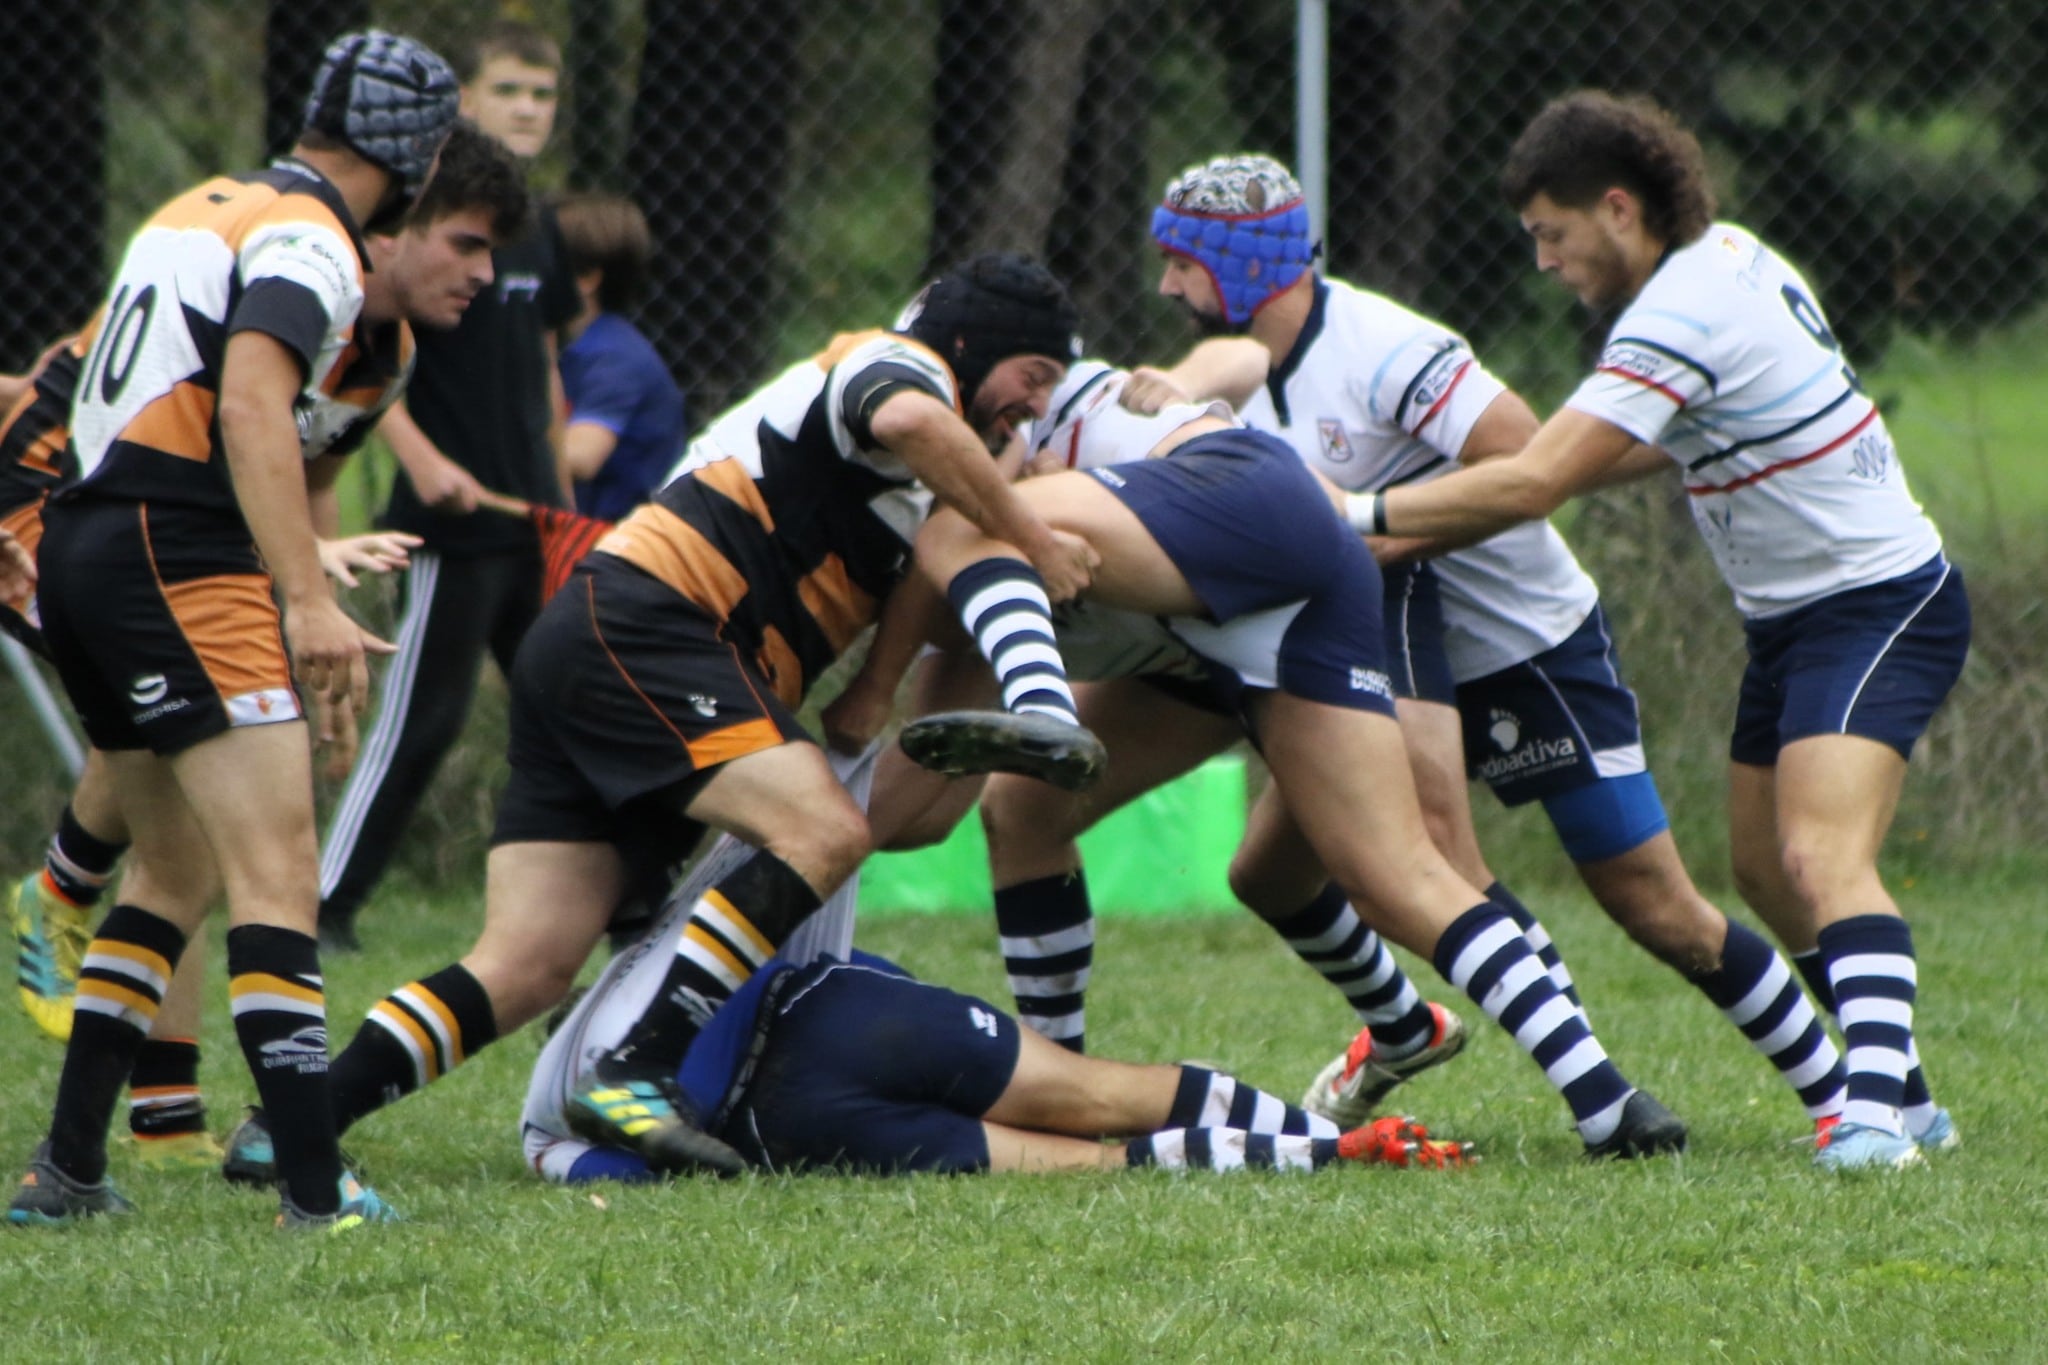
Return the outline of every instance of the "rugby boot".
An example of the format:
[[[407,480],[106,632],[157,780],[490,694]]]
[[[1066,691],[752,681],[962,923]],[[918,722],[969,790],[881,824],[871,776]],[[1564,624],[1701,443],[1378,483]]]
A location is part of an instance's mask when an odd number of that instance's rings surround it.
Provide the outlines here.
[[[950,777],[1002,772],[1040,779],[1067,791],[1083,791],[1099,778],[1106,764],[1106,749],[1088,729],[1044,714],[994,711],[955,711],[932,714],[907,723],[898,740],[903,751],[921,766]]]

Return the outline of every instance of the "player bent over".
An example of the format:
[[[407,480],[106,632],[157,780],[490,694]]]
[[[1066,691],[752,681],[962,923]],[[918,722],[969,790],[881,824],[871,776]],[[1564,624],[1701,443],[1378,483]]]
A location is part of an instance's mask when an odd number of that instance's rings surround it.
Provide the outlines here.
[[[207,912],[216,872],[229,900],[228,966],[237,1034],[266,1106],[274,1111],[282,1225],[343,1227],[388,1216],[387,1208],[341,1169],[329,1094],[324,992],[312,930],[316,895],[310,756],[295,679],[328,708],[359,709],[368,691],[364,649],[378,647],[335,602],[318,557],[309,490],[332,480],[336,461],[307,464],[392,386],[406,359],[401,299],[374,320],[362,229],[395,224],[418,196],[457,114],[454,76],[435,54],[410,40],[375,31],[340,38],[326,51],[295,152],[261,173],[214,179],[164,206],[133,238],[96,325],[70,419],[81,479],[47,506],[37,599],[50,651],[94,746],[105,752],[136,842],[137,862],[86,955],[51,1126],[8,1210],[13,1223],[51,1223],[130,1207],[104,1180],[110,1114],[189,935]]]
[[[1563,997],[1510,917],[1457,875],[1425,835],[1384,668],[1377,569],[1362,542],[1332,510],[1331,493],[1282,441],[1189,405],[1148,418],[1125,412],[1112,401],[1071,414],[1050,439],[1054,450],[1072,451],[1077,470],[1026,480],[1017,493],[1054,526],[1085,538],[1101,554],[1089,598],[1113,607],[1167,617],[1172,632],[1200,656],[1241,676],[1249,725],[1310,850],[1379,933],[1432,962],[1514,1037],[1564,1096],[1590,1155],[1639,1156],[1683,1147],[1684,1127],[1651,1096],[1632,1087],[1608,1058],[1586,1021]],[[1002,548],[956,517],[939,515],[919,537],[919,568],[945,589],[972,628],[985,619],[974,607],[986,561]],[[1005,731],[1003,716],[967,714],[914,720],[902,733],[904,751],[939,771],[958,771],[980,760],[979,744]],[[998,655],[997,682],[1012,683]]]
[[[1039,414],[1072,355],[1075,317],[1062,285],[1021,257],[991,254],[935,280],[897,331],[841,336],[822,356],[795,365],[716,420],[693,442],[681,474],[610,533],[544,608],[513,669],[509,780],[498,807],[481,938],[461,961],[396,991],[379,1004],[334,1067],[339,1127],[428,1082],[560,1001],[629,889],[659,896],[708,823],[764,851],[696,903],[653,1009],[604,1061],[574,1109],[595,1137],[634,1146],[659,1169],[740,1164],[728,1147],[699,1131],[673,1074],[696,1031],[867,855],[869,827],[793,716],[807,689],[869,623],[906,566],[910,542],[933,497],[1027,550],[1006,562],[1010,591],[1038,609],[1085,586],[1093,553],[1080,539],[1054,531],[1015,497],[989,452]],[[1100,747],[1076,725],[1055,653],[1030,698],[1042,731],[1059,734],[1038,771],[1084,784],[1100,765]]]
[[[1353,520],[1374,533],[1471,539],[1552,511],[1574,494],[1677,463],[1698,525],[1743,615],[1749,655],[1730,750],[1730,842],[1739,890],[1800,961],[1823,1005],[1837,1010],[1847,1044],[1848,1094],[1840,1125],[1822,1140],[1815,1161],[1829,1169],[1901,1168],[1956,1140],[1953,1124],[1930,1098],[1912,1035],[1917,972],[1911,932],[1878,877],[1876,857],[1894,815],[1911,748],[1961,672],[1971,621],[1961,574],[1944,556],[1940,534],[1912,498],[1881,415],[1857,382],[1808,284],[1795,268],[1745,229],[1718,221],[1699,143],[1654,103],[1582,91],[1546,105],[1511,150],[1502,184],[1536,245],[1537,263],[1595,309],[1621,309],[1596,369],[1519,453],[1422,485],[1354,497]]]

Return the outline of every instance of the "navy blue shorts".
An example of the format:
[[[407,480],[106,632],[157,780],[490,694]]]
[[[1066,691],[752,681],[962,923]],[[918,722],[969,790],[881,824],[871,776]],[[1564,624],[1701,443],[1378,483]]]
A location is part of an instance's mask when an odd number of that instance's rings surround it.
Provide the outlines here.
[[[757,1071],[721,1131],[777,1171],[819,1167],[871,1172],[966,1172],[986,1170],[989,1158],[981,1117],[998,1100],[1014,1073],[1020,1048],[1017,1022],[983,1000],[871,967],[822,962],[796,971],[775,999]]]
[[[1469,776],[1485,781],[1504,804],[1513,806],[1567,792],[1606,779],[1644,772],[1645,764],[1636,698],[1622,679],[1603,608],[1597,606],[1567,639],[1534,658],[1457,686],[1456,697],[1461,714]]]
[[[1744,624],[1750,660],[1742,681],[1730,751],[1733,762],[1772,767],[1782,746],[1805,737],[1827,734],[1853,734],[1888,744],[1905,758],[1958,678],[1968,651],[1972,617],[1962,574],[1939,553],[1926,564],[1896,579],[1838,593],[1787,614]]]
[[[1335,515],[1321,486],[1293,450],[1271,435],[1233,430],[1197,437],[1164,458],[1089,470],[1133,512],[1189,583],[1213,622],[1186,628],[1176,620],[1175,633],[1206,658],[1236,673],[1248,687],[1278,688],[1313,701],[1391,715],[1393,694],[1379,612],[1382,589],[1379,571],[1359,537]]]
[[[1455,706],[1457,690],[1444,641],[1444,623],[1439,576],[1426,561],[1380,567],[1383,579],[1382,617],[1389,671],[1397,697]]]

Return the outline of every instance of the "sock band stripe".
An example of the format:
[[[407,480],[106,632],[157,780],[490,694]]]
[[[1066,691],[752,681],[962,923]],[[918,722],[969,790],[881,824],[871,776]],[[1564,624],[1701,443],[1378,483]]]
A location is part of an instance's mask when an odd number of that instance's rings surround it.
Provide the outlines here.
[[[993,609],[1019,602],[1029,603],[1041,609],[1045,617],[1051,616],[1050,598],[1041,585],[1020,575],[1035,572],[1022,562],[1013,560],[1014,570],[1008,570],[998,561],[986,562],[1003,572],[996,581],[971,593],[959,610],[959,614],[978,637],[989,626],[981,619]],[[1033,619],[1025,613],[1026,620]]]
[[[160,997],[127,988],[117,983],[81,976],[74,1000],[74,1009],[103,1015],[129,1024],[146,1033],[152,1024],[160,1005]]]
[[[1000,950],[1005,957],[1044,958],[1085,950],[1092,950],[1095,939],[1093,919],[1046,934],[1032,936],[1000,935]]]
[[[1499,916],[1494,922],[1483,926],[1457,953],[1447,975],[1454,985],[1474,995],[1484,992],[1475,989],[1476,978],[1502,950],[1517,940],[1528,946],[1521,932],[1504,916]]]
[[[128,977],[149,985],[160,995],[166,989],[171,972],[171,961],[164,955],[139,945],[95,937],[81,961],[81,970]]]
[[[310,1016],[325,1021],[325,998],[322,990],[285,977],[261,971],[234,975],[230,982],[231,1014],[238,1018],[246,1013],[268,1011]]]
[[[730,950],[694,919],[687,925],[678,945],[677,956],[704,972],[730,991],[735,991],[752,975],[752,971]]]
[[[765,963],[775,952],[775,945],[721,892],[713,888],[708,890],[692,914],[692,925],[707,927],[723,940],[731,951],[755,968]]]
[[[39,873],[40,885],[40,892],[77,909],[89,908],[90,902],[68,893],[53,875],[50,868],[46,867]],[[110,878],[100,879],[99,885],[103,886]]]
[[[387,1001],[403,1009],[432,1036],[439,1056],[442,1071],[451,1070],[463,1060],[462,1031],[452,1011],[429,990],[417,982],[394,991]]]
[[[1846,979],[1864,980],[1879,983],[1898,978],[1917,985],[1917,964],[1912,955],[1881,953],[1848,954],[1830,963],[1830,974],[1839,993],[1841,983]]]
[[[432,1042],[421,1025],[402,1009],[397,1008],[387,999],[373,1007],[367,1017],[367,1022],[376,1025],[397,1041],[412,1060],[415,1077],[415,1089],[436,1080],[440,1074],[437,1054]]]

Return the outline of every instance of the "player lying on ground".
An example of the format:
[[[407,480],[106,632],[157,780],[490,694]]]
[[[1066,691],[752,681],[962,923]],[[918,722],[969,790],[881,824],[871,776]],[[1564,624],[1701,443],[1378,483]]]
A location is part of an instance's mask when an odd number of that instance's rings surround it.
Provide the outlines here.
[[[1109,402],[1067,410],[1049,440],[1083,469],[1026,480],[1016,490],[1048,523],[1086,539],[1102,556],[1087,597],[1122,610],[1165,617],[1172,634],[1241,689],[1243,712],[1307,845],[1380,934],[1426,958],[1510,1032],[1564,1095],[1590,1154],[1632,1156],[1682,1147],[1685,1128],[1651,1096],[1630,1086],[1550,978],[1511,919],[1450,869],[1423,829],[1384,666],[1378,572],[1362,541],[1335,515],[1331,491],[1277,437],[1243,430],[1212,409],[1181,407],[1143,418]],[[918,538],[919,569],[944,591],[995,667],[1006,694],[1018,684],[1006,661],[1029,659],[1039,627],[982,602],[984,565],[1002,548],[957,518],[936,514]],[[1012,720],[989,712],[980,730],[959,714],[914,720],[903,732],[903,749],[940,772],[988,767],[979,741],[1003,748]],[[901,651],[889,651],[877,670],[900,667]],[[883,670],[872,683],[886,693],[895,679]]]
[[[1116,1167],[1321,1169],[1336,1162],[1442,1167],[1466,1164],[1468,1145],[1433,1139],[1411,1119],[1387,1118],[1349,1132],[1223,1074],[1199,1066],[1142,1066],[1079,1056],[1042,1039],[987,1002],[919,981],[883,959],[856,952],[851,963],[828,957],[799,966],[778,956],[740,988],[691,1044],[675,1078],[714,1133],[763,1170],[827,1169],[879,1173],[1073,1170]],[[654,997],[696,896],[687,886],[648,939],[614,961],[550,1039],[536,1064],[521,1121],[527,1160],[540,1175],[559,1182],[653,1178],[645,1159],[626,1147],[593,1144],[574,1136],[567,1115],[588,1062],[617,1045]]]

